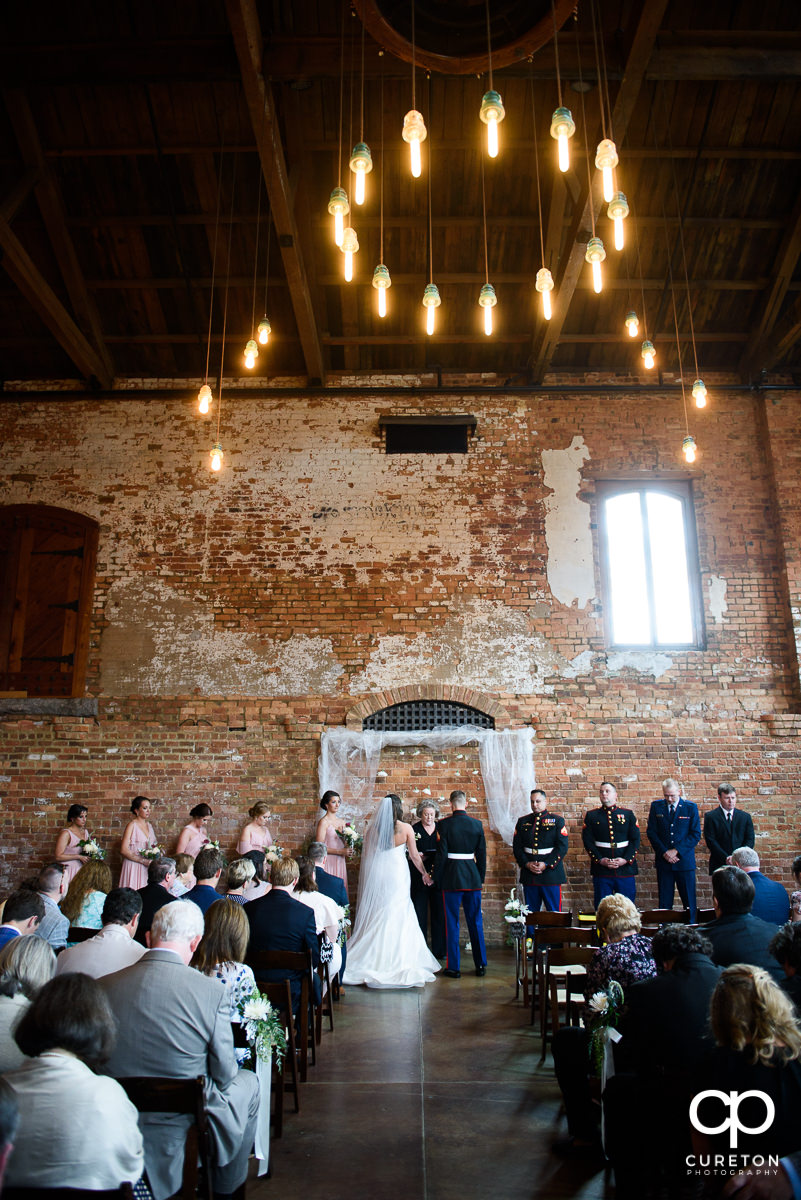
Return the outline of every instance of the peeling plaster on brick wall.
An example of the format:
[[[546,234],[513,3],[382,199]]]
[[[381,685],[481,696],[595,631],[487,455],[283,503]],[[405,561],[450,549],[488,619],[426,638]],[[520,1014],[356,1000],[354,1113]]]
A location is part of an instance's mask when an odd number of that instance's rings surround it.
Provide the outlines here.
[[[237,631],[215,627],[212,607],[179,596],[170,588],[155,581],[147,585],[117,584],[109,593],[106,609],[108,624],[103,633],[101,649],[101,684],[106,693],[118,696],[180,694],[190,693],[249,696],[302,694],[308,692],[334,692],[343,669],[335,659],[330,639],[294,634],[284,642],[245,636]]]
[[[649,675],[656,680],[670,670],[673,665],[673,659],[664,653],[648,651],[619,651],[606,654],[607,671],[613,675],[625,670],[630,669],[638,674]]]
[[[723,624],[728,609],[726,598],[727,580],[713,574],[707,579],[708,597],[708,609],[716,624]]]
[[[595,594],[592,542],[589,505],[578,498],[583,463],[591,458],[582,435],[575,435],[567,450],[542,450],[542,459],[545,485],[552,490],[552,495],[546,498],[546,516],[545,537],[548,548],[547,576],[552,593],[560,603],[582,609]]]

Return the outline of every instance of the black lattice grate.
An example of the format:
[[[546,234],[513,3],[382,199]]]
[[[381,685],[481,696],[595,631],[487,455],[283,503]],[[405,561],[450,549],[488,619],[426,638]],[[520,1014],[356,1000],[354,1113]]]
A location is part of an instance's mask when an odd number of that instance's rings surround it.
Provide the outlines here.
[[[460,703],[435,700],[421,700],[402,703],[390,706],[373,714],[364,720],[363,728],[367,730],[394,731],[424,731],[439,727],[456,727],[468,725],[491,729],[495,728],[494,718],[474,708]]]

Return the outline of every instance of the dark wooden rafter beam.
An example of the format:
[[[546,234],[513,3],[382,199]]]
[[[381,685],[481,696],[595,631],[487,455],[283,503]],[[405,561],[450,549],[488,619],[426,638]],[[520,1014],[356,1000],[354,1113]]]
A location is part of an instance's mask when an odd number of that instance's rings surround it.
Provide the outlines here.
[[[771,284],[759,306],[759,317],[752,331],[739,364],[740,374],[747,379],[777,360],[777,349],[772,342],[772,335],[777,324],[784,301],[801,253],[801,195],[799,195],[787,224],[785,235],[776,258]]]
[[[601,209],[601,188],[590,189],[585,182],[582,186],[582,198],[575,208],[573,220],[554,277],[555,288],[553,317],[549,322],[539,320],[533,341],[530,368],[534,381],[541,381],[557,347],[584,262],[585,243],[579,240],[582,231],[591,228]],[[668,0],[644,0],[612,113],[612,130],[619,149],[624,142],[626,131],[639,95]],[[584,136],[589,137],[589,131],[584,131]]]
[[[255,0],[226,0],[226,10],[240,68],[243,86],[261,162],[272,214],[304,357],[310,384],[324,381],[324,361],[294,211],[291,187],[274,104],[270,87],[262,73],[263,40]]]
[[[112,380],[106,373],[106,365],[95,347],[91,345],[33,262],[6,220],[0,216],[0,245],[2,265],[19,290],[39,315],[72,361],[86,378],[96,378],[103,388],[110,388]]]
[[[798,298],[776,326],[770,346],[761,357],[761,369],[769,370],[774,364],[781,362],[798,343],[801,338],[801,298]]]
[[[98,311],[88,290],[73,242],[69,232],[65,210],[57,184],[46,161],[27,97],[21,91],[7,89],[4,93],[5,106],[17,140],[24,163],[28,169],[36,172],[38,177],[34,189],[35,198],[78,325],[96,350],[97,358],[102,365],[101,373],[93,372],[104,389],[110,388],[114,375],[113,361],[105,345]]]
[[[40,177],[39,171],[35,169],[29,169],[18,181],[0,204],[0,214],[7,222],[11,223],[18,212],[27,200]]]

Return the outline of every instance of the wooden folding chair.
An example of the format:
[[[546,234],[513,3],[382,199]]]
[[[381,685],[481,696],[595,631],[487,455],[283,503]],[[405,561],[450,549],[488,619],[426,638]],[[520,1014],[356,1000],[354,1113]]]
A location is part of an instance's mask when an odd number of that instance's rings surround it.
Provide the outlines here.
[[[332,982],[330,975],[329,963],[320,962],[316,972],[320,983],[321,1001],[319,1005],[315,1005],[315,1040],[319,1045],[321,1038],[323,1018],[328,1017],[330,1032],[334,1029]],[[320,934],[317,939],[321,942],[324,935]]]
[[[273,1088],[281,1094],[280,1105],[281,1109],[280,1122],[282,1128],[283,1114],[283,1094],[287,1091],[293,1092],[295,1112],[299,1112],[299,1077],[298,1054],[295,1035],[295,1026],[291,1011],[292,1007],[291,989],[289,979],[273,982],[257,982],[258,988],[277,1012],[286,1014],[285,1028],[287,1036],[287,1049],[283,1067],[279,1067],[274,1058],[273,1067]],[[276,1112],[276,1132],[279,1137],[279,1118]],[[289,1080],[286,1079],[287,1063],[289,1064]]]
[[[554,974],[550,976],[550,1017],[552,1034],[563,1025],[572,1026],[581,1026],[583,1022],[582,1013],[585,1002],[586,971],[567,968],[561,976]],[[560,1022],[560,1009],[564,1009],[566,1021]]]
[[[312,1066],[316,1063],[315,1029],[315,1015],[313,1009],[313,978],[314,972],[310,949],[302,951],[252,951],[247,954],[246,962],[253,970],[260,988],[259,974],[267,970],[286,973],[285,979],[290,980],[289,972],[301,972],[301,995],[297,1013],[297,1035],[296,1039],[300,1066],[300,1081],[305,1083],[307,1079],[310,1045]]]
[[[213,1200],[213,1145],[206,1111],[203,1076],[189,1079],[144,1076],[146,1077],[122,1077],[117,1080],[140,1113],[159,1113],[187,1115],[194,1119],[188,1128],[185,1147],[181,1196],[183,1200],[194,1200],[199,1187],[206,1200]]]
[[[536,966],[538,935],[540,930],[556,927],[569,927],[572,923],[572,912],[562,912],[556,913],[544,910],[534,913],[528,913],[525,919],[526,930],[520,944],[520,958],[518,976],[516,983],[516,999],[522,983],[523,1002],[526,1007],[530,1004],[530,988],[536,988]],[[530,937],[533,946],[530,951],[526,948]],[[531,980],[529,984],[529,970],[531,970]]]
[[[581,973],[581,968],[586,973],[586,968],[597,952],[597,948],[587,945],[575,945],[564,948],[550,948],[545,953],[545,962],[543,966],[543,996],[550,997],[551,987],[551,979],[566,975],[566,968],[573,968],[572,973],[577,976]],[[542,1037],[541,1062],[546,1057],[550,1020],[549,1004],[545,1003],[541,1006],[544,1011],[544,1018],[541,1028]]]
[[[651,909],[641,911],[640,914],[642,925],[653,925],[657,927],[669,923],[680,923],[684,924],[689,923],[690,913],[688,909]]]
[[[708,923],[716,919],[715,908],[698,908],[696,913],[697,919],[697,923],[701,925]]]
[[[572,945],[589,946],[597,946],[597,934],[595,930],[588,927],[583,928],[569,927],[567,928],[546,928],[538,932],[538,949],[535,961],[535,978],[531,1001],[530,1024],[534,1025],[538,1014],[541,1034],[545,1023],[545,1014],[548,1003],[548,994],[547,982],[544,977],[544,955],[551,947],[564,947]]]

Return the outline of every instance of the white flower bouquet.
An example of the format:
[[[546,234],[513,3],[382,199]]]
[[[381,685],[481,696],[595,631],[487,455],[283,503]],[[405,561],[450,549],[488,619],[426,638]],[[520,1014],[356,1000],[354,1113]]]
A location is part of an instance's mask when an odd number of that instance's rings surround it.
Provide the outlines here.
[[[345,944],[348,935],[347,931],[351,927],[350,912],[350,906],[343,906],[343,915],[338,922],[338,927],[337,944],[341,946]]]
[[[589,1049],[592,1073],[600,1077],[602,1072],[605,1046],[610,1028],[616,1028],[623,1007],[624,995],[622,987],[617,980],[610,980],[605,989],[594,993],[587,1002],[591,1015],[588,1024],[590,1031],[590,1042]]]
[[[280,1065],[287,1048],[287,1040],[283,1022],[271,1005],[268,999],[255,989],[251,994],[241,998],[237,1006],[242,1026],[253,1055],[262,1061],[269,1063],[274,1052]]]
[[[141,857],[151,861],[163,856],[165,850],[157,844],[152,845],[149,845],[139,851]]]
[[[524,921],[525,917],[530,911],[526,905],[519,899],[514,888],[510,892],[510,897],[507,901],[504,907],[504,920],[510,924]]]
[[[347,821],[339,832],[340,837],[350,851],[357,854],[361,852],[363,845],[363,838],[351,823]]]
[[[269,846],[265,847],[264,853],[265,857],[265,862],[271,864],[276,862],[283,858],[284,851],[282,846],[276,843],[273,843]]]
[[[102,849],[95,839],[91,838],[86,838],[79,841],[78,845],[79,853],[91,860],[98,861],[104,861],[107,853]]]

